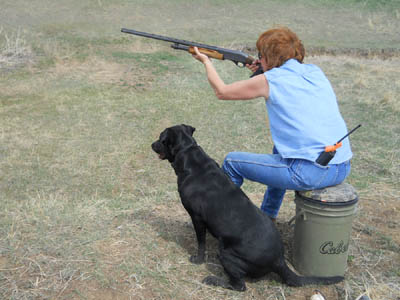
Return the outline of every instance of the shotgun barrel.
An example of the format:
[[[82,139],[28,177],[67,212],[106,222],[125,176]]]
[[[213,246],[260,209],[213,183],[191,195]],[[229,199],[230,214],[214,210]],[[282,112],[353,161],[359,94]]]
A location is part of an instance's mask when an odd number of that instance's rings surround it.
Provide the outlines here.
[[[194,54],[194,47],[199,48],[199,51],[210,57],[215,58],[221,60],[229,60],[235,63],[238,67],[243,67],[247,64],[252,64],[255,59],[251,56],[241,51],[218,47],[191,41],[183,40],[165,36],[148,33],[125,28],[121,28],[121,32],[125,33],[144,37],[163,41],[172,43],[171,47],[178,50],[184,50]]]

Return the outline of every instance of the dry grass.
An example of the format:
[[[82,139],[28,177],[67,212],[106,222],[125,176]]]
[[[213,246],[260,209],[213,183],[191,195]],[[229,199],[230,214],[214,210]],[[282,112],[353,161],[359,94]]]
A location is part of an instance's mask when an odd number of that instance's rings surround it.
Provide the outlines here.
[[[190,124],[198,128],[194,136],[206,151],[220,163],[228,151],[269,152],[273,145],[265,125],[265,105],[261,99],[244,103],[227,104],[216,100],[204,76],[204,68],[184,53],[172,51],[162,44],[120,35],[119,30],[123,26],[226,46],[242,44],[255,39],[259,29],[278,23],[291,26],[310,44],[317,46],[362,46],[368,36],[367,48],[380,43],[386,47],[392,47],[399,18],[396,13],[334,6],[327,8],[314,1],[303,7],[270,1],[267,5],[277,13],[265,20],[265,2],[248,2],[246,8],[256,14],[249,20],[240,2],[207,2],[193,9],[193,3],[174,1],[161,5],[157,1],[124,3],[116,1],[73,1],[68,4],[11,2],[0,14],[9,16],[0,36],[0,298],[15,299],[308,299],[315,287],[290,288],[282,284],[277,276],[271,275],[256,281],[247,280],[248,292],[239,293],[202,285],[201,280],[209,274],[224,275],[217,258],[217,243],[212,237],[208,238],[207,263],[200,266],[189,264],[188,257],[196,251],[194,232],[189,218],[178,197],[175,174],[167,163],[158,161],[149,146],[165,127],[180,123]],[[364,293],[372,299],[400,299],[399,206],[398,186],[399,170],[399,58],[359,57],[352,55],[319,55],[307,58],[307,62],[317,63],[330,78],[337,94],[342,112],[349,126],[363,122],[363,127],[351,139],[355,155],[350,181],[360,193],[360,209],[354,223],[346,281],[334,286],[318,287],[330,299],[353,299]],[[294,214],[293,193],[288,192],[278,224],[287,248],[287,256],[290,261],[292,230],[286,223]],[[226,82],[244,78],[248,75],[226,61],[215,64]],[[244,189],[258,206],[261,202],[264,186],[246,182]],[[9,29],[14,24],[25,24],[20,30]],[[243,21],[224,28],[233,19]],[[160,14],[167,17],[164,24],[160,24]]]
[[[322,64],[328,73],[331,72],[330,66],[341,70],[340,74],[333,74],[332,78],[346,77],[350,79],[335,88],[339,99],[346,97],[351,94],[353,98],[361,104],[366,104],[374,109],[383,111],[388,110],[400,111],[400,101],[397,96],[400,92],[400,71],[398,68],[400,61],[400,57],[394,57],[387,59],[382,59],[378,57],[372,58],[357,58],[346,56],[320,56],[311,58],[308,60],[318,64]]]
[[[33,60],[33,53],[31,48],[24,37],[24,33],[19,30],[15,33],[11,34],[6,33],[2,26],[0,29],[0,69],[6,70],[7,69],[14,69],[14,68],[28,63]]]

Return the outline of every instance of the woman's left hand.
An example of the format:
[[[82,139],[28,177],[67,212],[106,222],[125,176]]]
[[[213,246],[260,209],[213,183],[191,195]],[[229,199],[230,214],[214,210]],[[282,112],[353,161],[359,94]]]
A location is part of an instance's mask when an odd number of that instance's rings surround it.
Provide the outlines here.
[[[200,52],[197,47],[194,47],[195,54],[192,54],[193,57],[204,64],[205,63],[208,61],[210,61],[209,57],[207,55],[200,53]]]

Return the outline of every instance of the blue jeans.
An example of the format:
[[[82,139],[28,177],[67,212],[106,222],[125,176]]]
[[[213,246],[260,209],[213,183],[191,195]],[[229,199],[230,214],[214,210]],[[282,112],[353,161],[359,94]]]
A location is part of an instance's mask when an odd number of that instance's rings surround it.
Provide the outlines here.
[[[261,183],[269,186],[266,190],[261,208],[268,216],[275,218],[277,217],[286,190],[309,190],[318,189],[339,184],[349,175],[351,167],[349,161],[335,165],[322,166],[314,162],[301,159],[288,159],[282,158],[274,148],[273,154],[259,154],[243,152],[232,152],[228,154],[224,161],[222,168],[235,184],[240,187],[245,179]]]

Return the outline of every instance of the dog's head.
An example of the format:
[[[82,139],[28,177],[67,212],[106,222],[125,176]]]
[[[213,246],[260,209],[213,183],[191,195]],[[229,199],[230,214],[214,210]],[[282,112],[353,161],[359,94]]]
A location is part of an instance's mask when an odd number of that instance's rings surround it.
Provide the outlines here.
[[[192,136],[195,128],[191,126],[182,124],[165,129],[160,135],[159,139],[152,144],[152,148],[159,156],[159,158],[163,160],[168,159],[169,162],[174,162],[176,156],[179,151],[191,145],[196,143]]]

